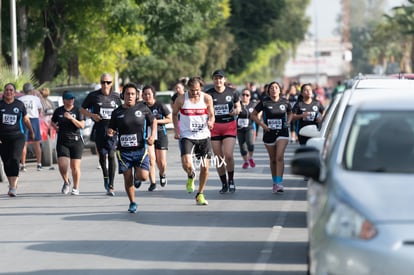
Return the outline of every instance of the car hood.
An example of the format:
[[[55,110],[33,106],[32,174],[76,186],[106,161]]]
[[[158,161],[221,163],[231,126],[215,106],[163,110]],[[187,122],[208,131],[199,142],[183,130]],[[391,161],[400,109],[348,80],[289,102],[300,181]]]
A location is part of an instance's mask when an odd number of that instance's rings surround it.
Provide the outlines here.
[[[348,172],[342,171],[334,181],[333,189],[336,194],[336,196],[365,216],[372,221],[377,222],[414,222],[414,174],[396,174],[374,173]]]

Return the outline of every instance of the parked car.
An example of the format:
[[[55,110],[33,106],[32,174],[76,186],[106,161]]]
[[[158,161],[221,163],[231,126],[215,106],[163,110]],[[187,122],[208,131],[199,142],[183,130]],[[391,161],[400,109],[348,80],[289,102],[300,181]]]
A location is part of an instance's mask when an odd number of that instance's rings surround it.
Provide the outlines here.
[[[385,77],[378,76],[360,77],[354,81],[352,88],[345,90],[342,95],[331,103],[332,107],[329,107],[322,122],[320,129],[313,125],[309,125],[302,128],[299,132],[302,135],[310,137],[312,138],[307,141],[307,145],[313,146],[321,151],[325,143],[326,137],[331,128],[337,129],[341,123],[341,120],[348,106],[353,105],[367,99],[372,99],[385,96],[386,98],[391,93],[397,92],[397,90],[403,94],[408,93],[412,93],[414,89],[414,81],[406,79],[397,79],[394,77],[385,76]],[[337,130],[330,133],[336,136]]]
[[[317,148],[305,146],[295,154],[291,163],[292,173],[312,178],[308,184],[308,194],[309,270],[309,274],[411,274],[414,267],[413,241],[414,237],[414,222],[413,218],[414,202],[412,198],[414,177],[414,108],[412,104],[412,92],[399,93],[390,88],[388,95],[373,96],[348,106],[341,119],[337,136],[332,134],[333,128],[328,132],[322,155]]]
[[[87,95],[92,91],[94,91],[100,88],[100,86],[96,84],[88,84],[90,85],[67,86],[61,86],[51,89],[51,92],[49,98],[53,102],[59,106],[63,106],[63,101],[61,98],[64,91],[70,91],[75,97],[75,103],[74,101],[75,106],[80,107]],[[90,140],[93,124],[93,119],[87,118],[85,122],[85,127],[82,131],[82,136],[84,140],[85,148],[90,149],[93,154],[97,154],[96,150],[95,143]]]
[[[172,113],[171,99],[172,95],[176,92],[172,91],[157,91],[156,94],[156,101],[160,102],[166,105],[167,107],[170,111]],[[172,121],[170,124],[169,122],[166,126],[167,129],[173,129],[174,127]]]

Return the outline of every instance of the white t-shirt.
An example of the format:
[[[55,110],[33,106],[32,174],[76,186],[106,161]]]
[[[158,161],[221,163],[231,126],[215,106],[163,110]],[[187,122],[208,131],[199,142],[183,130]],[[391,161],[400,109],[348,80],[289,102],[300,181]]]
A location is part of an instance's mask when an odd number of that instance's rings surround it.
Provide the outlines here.
[[[39,118],[40,112],[39,114],[39,110],[41,111],[43,108],[40,98],[36,96],[32,95],[25,95],[23,96],[18,98],[18,100],[22,101],[24,104],[26,108],[29,118]]]

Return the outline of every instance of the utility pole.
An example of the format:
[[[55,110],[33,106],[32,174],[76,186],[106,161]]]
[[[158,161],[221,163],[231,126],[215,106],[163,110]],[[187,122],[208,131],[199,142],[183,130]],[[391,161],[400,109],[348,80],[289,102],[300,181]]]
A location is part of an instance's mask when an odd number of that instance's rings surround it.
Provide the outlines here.
[[[342,43],[343,43],[345,47],[344,57],[344,61],[348,62],[349,66],[348,68],[348,72],[351,72],[352,66],[352,47],[350,33],[350,0],[343,0],[341,1],[342,5],[343,15],[342,22],[341,35]]]
[[[314,18],[315,24],[314,22],[315,30],[315,81],[318,86],[319,84],[320,73],[319,70],[319,44],[318,29],[317,6],[317,1],[314,1]]]
[[[16,12],[16,1],[14,0],[10,0],[10,10],[11,30],[11,38],[12,58],[12,67],[15,78],[17,79],[18,73],[18,69],[17,48],[17,41]]]
[[[344,43],[350,43],[350,4],[349,0],[342,0],[343,19],[342,20],[342,28],[341,32],[342,40]]]

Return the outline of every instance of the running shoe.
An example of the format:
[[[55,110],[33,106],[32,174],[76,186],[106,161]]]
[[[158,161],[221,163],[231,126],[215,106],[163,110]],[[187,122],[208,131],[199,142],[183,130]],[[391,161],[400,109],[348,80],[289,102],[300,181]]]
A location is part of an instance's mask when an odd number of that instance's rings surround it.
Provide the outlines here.
[[[20,171],[24,172],[28,171],[27,170],[25,165],[21,165],[20,167]]]
[[[253,168],[257,165],[256,164],[253,159],[252,157],[250,160],[249,158],[249,163],[252,168]]]
[[[137,209],[137,204],[135,202],[131,202],[128,209],[128,212],[132,213],[136,213]]]
[[[280,184],[273,184],[272,193],[280,193],[284,192],[284,186]]]
[[[229,190],[229,185],[227,184],[222,184],[222,189],[218,192],[221,194],[227,193]]]
[[[71,194],[72,195],[79,195],[79,189],[77,189],[73,188]]]
[[[192,173],[191,177],[188,177],[186,185],[186,189],[188,193],[190,193],[194,192],[195,186],[194,182],[195,180],[195,171],[192,171]]]
[[[228,188],[230,193],[234,193],[236,190],[236,188],[233,180],[229,180]]]
[[[9,188],[8,195],[11,197],[16,197],[17,196],[16,189],[14,188]]]
[[[247,169],[249,167],[249,163],[248,162],[244,162],[242,166],[243,169]]]
[[[149,187],[148,186],[148,191],[153,192],[151,191],[156,191],[157,190],[156,185],[155,183],[151,183]]]
[[[106,195],[111,196],[115,196],[115,193],[113,189],[109,189],[106,194]]]
[[[160,176],[160,183],[161,187],[165,187],[167,184],[167,179],[165,175],[164,176]]]
[[[196,204],[199,205],[208,205],[208,201],[207,201],[202,193],[199,193],[196,197]]]
[[[41,171],[42,170],[42,166],[43,165],[39,164],[37,166],[37,171]]]
[[[65,195],[69,193],[70,191],[70,183],[64,183],[62,187],[62,191],[61,189],[62,194],[66,194]]]

